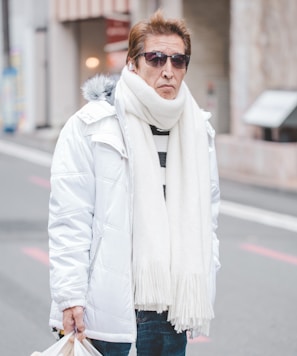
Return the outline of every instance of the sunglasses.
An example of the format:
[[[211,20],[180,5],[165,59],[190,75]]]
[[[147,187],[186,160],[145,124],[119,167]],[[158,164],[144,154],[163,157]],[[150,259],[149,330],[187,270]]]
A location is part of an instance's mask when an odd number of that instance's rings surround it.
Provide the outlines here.
[[[163,53],[158,51],[153,51],[155,52],[147,52],[141,53],[136,57],[143,56],[144,56],[146,63],[150,66],[158,68],[164,66],[167,61],[168,56],[169,57],[174,68],[181,69],[187,68],[190,60],[190,55],[180,54],[167,55]]]

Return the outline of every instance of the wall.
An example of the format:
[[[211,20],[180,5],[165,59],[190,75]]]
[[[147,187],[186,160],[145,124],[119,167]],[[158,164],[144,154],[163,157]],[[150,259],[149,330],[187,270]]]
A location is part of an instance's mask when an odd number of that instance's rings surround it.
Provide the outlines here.
[[[262,91],[266,89],[297,89],[297,73],[296,69],[297,55],[297,30],[296,26],[297,8],[297,0],[232,0],[231,11],[231,100],[232,135],[242,137],[255,137],[257,130],[242,123],[242,117],[244,113]]]
[[[213,116],[211,121],[218,133],[225,133],[229,131],[229,33],[230,11],[230,4],[229,0],[210,0],[206,1],[200,0],[184,0],[184,5],[183,9],[184,17],[192,33],[192,56],[186,80],[200,106],[212,112]]]
[[[51,21],[49,35],[49,81],[50,87],[48,101],[49,99],[49,115],[51,126],[55,129],[59,130],[66,121],[79,107],[80,90],[78,70],[79,66],[78,62],[79,58],[77,35],[77,23],[68,23],[64,24],[56,22],[55,14],[52,13],[50,20]]]

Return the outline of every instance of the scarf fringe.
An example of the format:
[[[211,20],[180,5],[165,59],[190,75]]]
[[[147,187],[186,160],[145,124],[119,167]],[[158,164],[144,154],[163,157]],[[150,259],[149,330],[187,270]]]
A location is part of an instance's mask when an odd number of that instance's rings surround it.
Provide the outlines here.
[[[168,319],[174,327],[177,332],[181,332],[187,330],[194,329],[196,333],[209,336],[210,322],[214,317],[213,307],[210,301],[207,283],[207,278],[204,276],[190,275],[192,276],[180,276],[172,279],[173,292],[172,290],[174,304],[169,307]]]
[[[161,262],[145,267],[138,270],[134,270],[134,274],[135,278],[134,281],[136,288],[134,286],[135,302],[135,308],[139,310],[154,310],[160,313],[167,310],[172,301],[171,297],[170,282],[171,279],[169,270],[164,272],[164,267]]]

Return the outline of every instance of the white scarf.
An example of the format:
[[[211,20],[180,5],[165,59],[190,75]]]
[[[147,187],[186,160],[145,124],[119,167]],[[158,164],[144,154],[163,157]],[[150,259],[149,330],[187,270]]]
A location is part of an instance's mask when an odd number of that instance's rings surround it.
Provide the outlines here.
[[[212,253],[211,209],[208,140],[206,126],[202,113],[183,81],[177,97],[173,100],[164,99],[139,76],[131,72],[125,67],[117,87],[117,97],[123,101],[127,118],[129,134],[132,142],[134,175],[133,250],[133,264],[135,307],[142,310],[168,311],[168,319],[178,332],[192,328],[202,334],[208,335],[210,321],[214,315],[208,288]],[[168,145],[166,171],[166,202],[164,198],[160,166],[157,152],[149,124],[162,129],[170,130]]]

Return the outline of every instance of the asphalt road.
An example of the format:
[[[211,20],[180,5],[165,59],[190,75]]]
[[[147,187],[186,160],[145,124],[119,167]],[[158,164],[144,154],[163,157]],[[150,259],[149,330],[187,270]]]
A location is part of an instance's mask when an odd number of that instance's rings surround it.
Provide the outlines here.
[[[212,324],[210,337],[197,339],[189,342],[187,356],[293,356],[297,355],[297,208],[297,194],[250,186],[221,180],[222,204],[219,230],[221,262],[223,267],[218,275],[217,296],[215,308],[216,318]],[[35,150],[29,151],[23,146],[10,146],[6,140],[0,140],[0,312],[1,317],[0,336],[0,354],[7,356],[28,356],[35,350],[44,350],[55,341],[48,328],[48,317],[50,304],[47,250],[47,210],[49,194],[49,166],[50,156],[45,153],[37,154]]]

